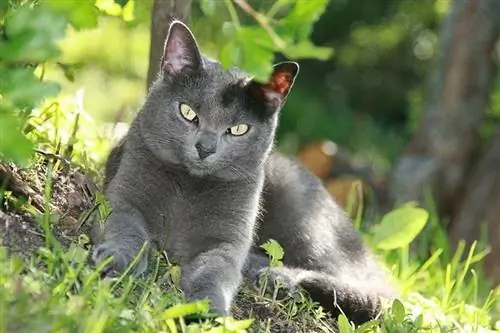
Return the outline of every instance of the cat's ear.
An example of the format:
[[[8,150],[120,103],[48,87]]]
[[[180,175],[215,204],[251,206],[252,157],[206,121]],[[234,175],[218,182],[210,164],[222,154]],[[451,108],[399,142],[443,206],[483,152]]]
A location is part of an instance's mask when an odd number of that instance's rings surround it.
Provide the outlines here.
[[[266,105],[271,112],[279,111],[285,103],[287,97],[291,90],[299,71],[299,65],[295,62],[288,61],[278,63],[273,66],[273,71],[267,83],[258,82],[254,80],[250,81],[247,87],[254,98]]]
[[[181,73],[188,73],[196,70],[202,66],[202,60],[200,52],[194,36],[188,27],[182,22],[175,20],[171,24],[165,41],[163,55],[161,59],[161,69],[165,75],[173,75]]]

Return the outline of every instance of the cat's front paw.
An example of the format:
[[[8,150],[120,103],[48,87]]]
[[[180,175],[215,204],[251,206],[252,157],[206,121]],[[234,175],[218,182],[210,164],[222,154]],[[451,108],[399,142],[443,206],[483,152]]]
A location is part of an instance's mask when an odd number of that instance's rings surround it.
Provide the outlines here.
[[[95,264],[99,265],[104,261],[110,257],[113,257],[112,261],[104,267],[101,273],[102,277],[114,277],[122,273],[134,262],[136,254],[131,250],[119,245],[115,244],[112,242],[106,242],[99,245],[93,250],[92,258]],[[137,260],[131,270],[132,275],[141,275],[146,272],[148,262],[146,253],[143,253]]]
[[[273,267],[271,268],[268,267],[260,269],[255,277],[254,276],[253,287],[257,290],[263,290],[264,288],[267,293],[274,295],[281,299],[285,298],[298,291],[298,285],[296,280],[293,276],[289,274],[287,270],[281,267]]]

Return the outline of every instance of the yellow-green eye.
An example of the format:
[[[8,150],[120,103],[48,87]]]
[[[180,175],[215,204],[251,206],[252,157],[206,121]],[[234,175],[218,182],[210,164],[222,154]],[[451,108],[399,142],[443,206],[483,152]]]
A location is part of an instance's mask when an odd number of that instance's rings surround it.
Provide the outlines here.
[[[228,129],[228,133],[229,133],[235,136],[240,136],[244,134],[249,130],[249,126],[246,124],[238,124],[240,125],[236,125]]]
[[[194,122],[195,122],[199,119],[198,118],[196,114],[192,109],[190,106],[181,103],[180,106],[180,111],[183,117],[189,121]]]

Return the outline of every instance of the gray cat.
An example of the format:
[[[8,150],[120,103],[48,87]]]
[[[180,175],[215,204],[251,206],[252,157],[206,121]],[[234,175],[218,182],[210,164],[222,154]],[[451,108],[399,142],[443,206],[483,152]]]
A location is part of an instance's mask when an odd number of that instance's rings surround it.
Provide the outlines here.
[[[202,55],[189,28],[179,21],[174,21],[170,27],[165,45],[160,74],[124,139],[112,151],[107,161],[105,188],[113,211],[103,226],[102,239],[94,250],[93,257],[96,264],[113,255],[112,264],[107,267],[105,274],[124,271],[145,244],[145,251],[133,268],[134,275],[146,272],[148,252],[154,244],[181,264],[181,288],[189,301],[209,297],[212,312],[229,314],[232,300],[244,275],[257,286],[268,269],[268,259],[257,246],[272,237],[285,247],[284,267],[270,269],[271,283],[280,279],[291,292],[301,286],[320,304],[335,315],[342,309],[352,321],[359,323],[372,319],[380,310],[379,297],[392,298],[393,292],[383,270],[372,257],[341,208],[333,201],[318,179],[294,161],[272,150],[279,115],[299,71],[298,64],[291,62],[276,63],[268,83],[258,83],[236,68],[224,70],[220,64]]]

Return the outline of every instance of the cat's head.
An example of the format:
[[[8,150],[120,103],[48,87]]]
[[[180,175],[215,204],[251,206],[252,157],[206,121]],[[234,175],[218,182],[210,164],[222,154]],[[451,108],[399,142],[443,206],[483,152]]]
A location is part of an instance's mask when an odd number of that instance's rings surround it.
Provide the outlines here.
[[[209,59],[200,52],[195,39],[188,27],[179,21],[175,21],[171,24],[164,48],[160,75],[157,81],[153,84],[141,113],[141,135],[151,151],[164,162],[184,168],[193,175],[198,176],[210,175],[230,179],[244,176],[263,163],[271,150],[277,125],[278,113],[283,106],[292,87],[299,70],[298,64],[294,62],[283,62],[275,65],[267,83],[261,83],[254,80],[245,73],[236,68],[224,70],[218,62]]]

